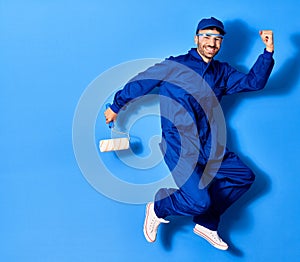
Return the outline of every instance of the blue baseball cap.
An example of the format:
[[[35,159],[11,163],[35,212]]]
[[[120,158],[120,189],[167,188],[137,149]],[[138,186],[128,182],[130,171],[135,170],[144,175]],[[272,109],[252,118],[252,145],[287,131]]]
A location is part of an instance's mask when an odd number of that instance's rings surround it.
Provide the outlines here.
[[[226,33],[224,29],[224,26],[222,22],[217,19],[213,17],[209,18],[205,18],[201,20],[198,24],[196,32],[197,34],[199,30],[208,29],[206,28],[214,27],[218,29],[222,35],[225,35]]]

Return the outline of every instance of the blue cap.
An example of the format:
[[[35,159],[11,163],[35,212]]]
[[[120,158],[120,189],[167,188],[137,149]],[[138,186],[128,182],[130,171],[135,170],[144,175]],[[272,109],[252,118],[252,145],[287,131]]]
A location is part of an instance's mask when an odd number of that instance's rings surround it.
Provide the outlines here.
[[[209,18],[205,18],[200,21],[197,27],[197,29],[196,34],[200,30],[206,29],[210,27],[214,27],[218,29],[222,35],[225,35],[226,32],[225,32],[223,23],[215,18],[213,17]]]

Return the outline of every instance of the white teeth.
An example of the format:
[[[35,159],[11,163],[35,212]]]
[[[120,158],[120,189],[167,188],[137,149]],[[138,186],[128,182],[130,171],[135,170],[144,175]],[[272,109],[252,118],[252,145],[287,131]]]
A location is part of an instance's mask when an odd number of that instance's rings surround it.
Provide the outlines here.
[[[206,47],[206,50],[209,52],[215,52],[215,48],[210,47]]]

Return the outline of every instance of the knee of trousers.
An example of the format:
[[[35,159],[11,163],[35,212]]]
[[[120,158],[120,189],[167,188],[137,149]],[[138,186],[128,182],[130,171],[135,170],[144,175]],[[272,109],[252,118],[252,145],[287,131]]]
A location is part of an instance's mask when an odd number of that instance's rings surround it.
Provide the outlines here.
[[[240,166],[232,168],[233,167],[227,168],[223,168],[221,167],[216,176],[217,181],[219,179],[223,180],[224,179],[237,186],[251,186],[255,180],[255,175],[253,171],[248,167],[244,165]]]
[[[247,169],[244,174],[243,177],[243,182],[247,185],[251,186],[255,180],[255,176],[256,177],[254,173],[251,169],[247,168]]]

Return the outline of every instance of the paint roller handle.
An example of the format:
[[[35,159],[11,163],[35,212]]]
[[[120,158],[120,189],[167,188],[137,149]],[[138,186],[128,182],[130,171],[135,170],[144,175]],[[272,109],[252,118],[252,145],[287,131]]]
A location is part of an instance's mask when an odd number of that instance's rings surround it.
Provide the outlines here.
[[[109,128],[113,128],[114,124],[114,122],[112,121],[108,123]],[[109,103],[107,103],[106,106],[106,111],[109,107],[110,109],[111,104]]]

